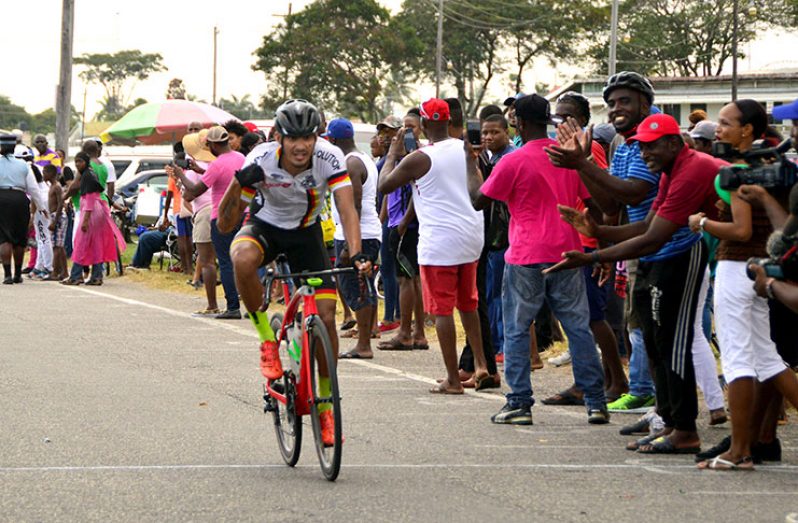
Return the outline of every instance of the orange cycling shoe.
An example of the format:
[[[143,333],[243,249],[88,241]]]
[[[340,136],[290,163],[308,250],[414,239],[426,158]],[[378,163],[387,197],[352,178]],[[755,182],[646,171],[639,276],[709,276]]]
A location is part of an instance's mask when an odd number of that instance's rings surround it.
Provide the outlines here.
[[[335,422],[332,410],[327,410],[319,414],[319,418],[322,434],[322,441],[325,447],[333,447],[335,442]],[[342,436],[342,444],[344,440]]]
[[[283,371],[278,348],[276,341],[267,341],[269,340],[263,342],[260,348],[261,352],[261,359],[260,364],[262,374],[268,379],[273,380],[277,380],[281,378],[283,374]]]

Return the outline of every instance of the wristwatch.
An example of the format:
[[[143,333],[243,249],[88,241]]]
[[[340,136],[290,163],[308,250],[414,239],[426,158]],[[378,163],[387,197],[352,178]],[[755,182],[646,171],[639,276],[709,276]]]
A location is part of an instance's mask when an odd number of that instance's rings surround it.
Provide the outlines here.
[[[775,279],[771,277],[766,282],[766,286],[765,288],[767,297],[772,300],[775,300],[776,298],[773,292],[772,286],[775,281]]]
[[[701,218],[699,222],[699,227],[702,233],[703,231],[704,233],[704,227],[707,221],[708,221],[708,217],[705,216]]]

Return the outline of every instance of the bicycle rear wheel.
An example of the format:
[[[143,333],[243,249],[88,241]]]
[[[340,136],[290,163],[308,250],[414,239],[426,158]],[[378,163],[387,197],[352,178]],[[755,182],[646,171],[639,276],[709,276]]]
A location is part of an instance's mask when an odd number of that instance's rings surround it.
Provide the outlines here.
[[[293,467],[298,461],[301,452],[302,430],[302,422],[301,417],[296,415],[295,403],[296,397],[296,383],[293,371],[287,370],[280,379],[272,383],[272,387],[277,391],[285,395],[288,400],[285,404],[267,395],[266,401],[270,403],[279,449],[282,457],[287,465]],[[283,318],[282,314],[274,314],[269,322],[276,335],[279,331]],[[284,369],[290,369],[288,350],[282,350],[281,357]],[[282,340],[287,345],[287,340]]]
[[[326,327],[319,316],[311,318],[308,326],[311,385],[313,394],[313,401],[310,415],[314,433],[314,441],[322,471],[326,479],[334,482],[340,471],[343,444],[341,408],[335,361],[332,344]],[[334,439],[332,445],[325,445],[322,438],[322,430],[320,418],[320,409],[321,405],[328,405],[334,424]],[[330,395],[322,395],[319,386],[319,371],[322,358],[326,359],[330,385]]]

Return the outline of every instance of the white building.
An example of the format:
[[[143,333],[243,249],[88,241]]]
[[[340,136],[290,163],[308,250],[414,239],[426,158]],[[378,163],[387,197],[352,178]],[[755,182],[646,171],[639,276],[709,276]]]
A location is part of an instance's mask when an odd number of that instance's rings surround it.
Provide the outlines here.
[[[690,124],[688,117],[693,110],[704,109],[711,120],[716,121],[721,108],[731,100],[731,75],[708,77],[651,77],[650,80],[655,90],[655,105],[664,112],[675,117],[682,127],[686,129]],[[738,99],[752,98],[760,101],[770,114],[774,106],[792,102],[798,97],[798,70],[741,74],[738,78]],[[607,122],[607,112],[602,93],[606,78],[576,79],[546,96],[553,104],[562,93],[569,91],[580,92],[591,101],[592,123]],[[777,127],[790,124],[776,122]]]

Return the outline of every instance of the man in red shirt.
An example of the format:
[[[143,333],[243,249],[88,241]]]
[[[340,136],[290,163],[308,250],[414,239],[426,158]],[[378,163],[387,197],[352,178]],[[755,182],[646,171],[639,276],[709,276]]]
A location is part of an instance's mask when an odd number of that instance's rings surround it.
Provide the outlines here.
[[[559,206],[562,217],[583,234],[617,244],[612,247],[587,253],[580,251],[563,252],[563,260],[545,272],[551,272],[603,262],[610,262],[641,257],[657,252],[664,244],[671,242],[666,258],[640,263],[638,286],[635,290],[646,309],[642,315],[647,323],[643,328],[648,353],[657,373],[657,409],[666,426],[657,438],[639,448],[640,453],[694,453],[700,451],[700,442],[695,423],[697,412],[696,387],[691,348],[694,330],[702,278],[706,267],[707,253],[700,234],[684,232],[690,215],[699,212],[716,215],[715,203],[719,199],[714,188],[714,179],[723,162],[705,154],[690,149],[684,144],[678,124],[670,115],[658,114],[645,118],[632,138],[640,143],[641,155],[651,173],[662,172],[658,194],[645,220],[618,227],[598,225],[588,215],[572,208]]]

